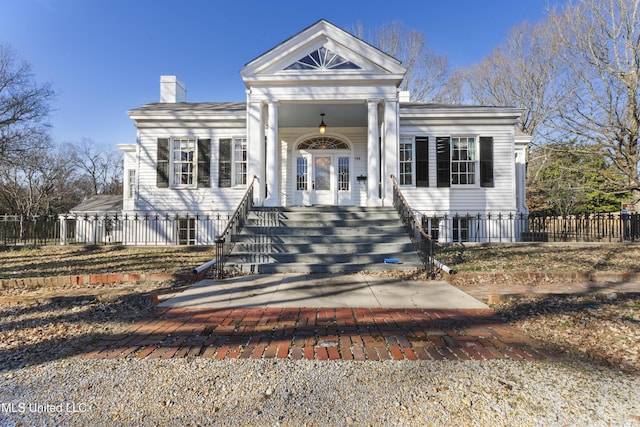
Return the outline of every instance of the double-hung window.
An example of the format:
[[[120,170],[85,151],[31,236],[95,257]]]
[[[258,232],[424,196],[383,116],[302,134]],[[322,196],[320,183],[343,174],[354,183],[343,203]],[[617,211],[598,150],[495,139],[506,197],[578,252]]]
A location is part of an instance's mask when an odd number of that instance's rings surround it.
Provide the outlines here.
[[[474,137],[451,137],[451,185],[475,185],[476,181],[476,145]]]
[[[436,137],[437,187],[461,186],[484,187],[494,187],[493,156],[493,137],[483,137],[456,136],[452,137]]]
[[[246,138],[238,138],[234,140],[234,172],[235,180],[234,184],[238,186],[247,184],[247,145]]]
[[[178,244],[183,245],[195,245],[196,241],[196,223],[195,218],[179,218],[177,222],[178,230]]]
[[[156,186],[162,188],[199,188],[210,187],[210,139],[203,139],[192,137],[185,138],[158,138],[157,143],[157,161]]]
[[[226,188],[236,186],[243,186],[247,184],[247,145],[246,138],[225,138],[219,140],[219,158],[218,185],[222,188]]]
[[[173,139],[171,144],[173,179],[172,185],[176,187],[192,187],[196,181],[195,179],[196,167],[196,148],[197,140],[194,138],[186,138],[182,139]]]
[[[136,177],[136,171],[137,170],[133,169],[128,170],[127,185],[128,183],[127,190],[127,198],[132,199],[135,197]]]
[[[414,156],[414,142],[412,137],[401,137],[399,149],[399,185],[410,186],[414,184],[415,157]]]

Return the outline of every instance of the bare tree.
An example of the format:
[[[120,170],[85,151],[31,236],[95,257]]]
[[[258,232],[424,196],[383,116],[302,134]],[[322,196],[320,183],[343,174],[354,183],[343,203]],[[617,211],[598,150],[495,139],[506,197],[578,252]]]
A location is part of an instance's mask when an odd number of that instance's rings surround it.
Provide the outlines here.
[[[36,84],[30,65],[19,58],[17,53],[10,46],[0,43],[0,157],[5,162],[15,161],[22,154],[33,147],[41,146],[46,138],[46,119],[50,111],[50,104],[53,100],[55,95],[50,84]]]
[[[625,178],[625,186],[620,191],[630,191],[637,205],[640,201],[640,179],[638,171],[640,156],[638,146],[640,135],[640,0],[583,0],[576,4],[569,4],[563,12],[550,15],[551,23],[557,28],[562,46],[562,60],[566,68],[566,77],[563,82],[571,95],[557,111],[555,126],[560,135],[575,135],[598,146],[602,153]]]
[[[377,47],[384,52],[400,60],[407,71],[400,89],[411,93],[411,100],[419,102],[439,102],[443,95],[443,90],[449,71],[448,60],[446,56],[436,54],[428,45],[426,38],[420,31],[407,29],[404,25],[398,22],[394,22],[389,25],[383,25],[368,34],[361,24],[357,24],[352,32],[357,36]]]
[[[71,167],[60,153],[55,152],[51,143],[48,139],[45,144],[39,141],[40,147],[31,149],[27,154],[22,157],[20,162],[10,163],[3,163],[0,169],[0,205],[4,206],[3,210],[7,213],[16,214],[23,216],[30,216],[56,213],[52,207],[61,202],[65,194],[62,189],[69,185],[68,180],[72,173]]]
[[[484,105],[513,106],[525,109],[520,125],[521,130],[537,139],[544,140],[543,134],[547,131],[545,127],[557,109],[556,104],[561,102],[566,93],[559,83],[559,78],[563,73],[563,68],[558,59],[559,41],[554,29],[548,20],[535,25],[525,22],[515,27],[510,33],[506,41],[494,49],[492,53],[478,64],[466,70],[461,71],[468,95],[472,102]]]
[[[80,174],[86,177],[91,186],[91,195],[106,194],[122,194],[122,188],[120,178],[122,174],[122,158],[114,152],[105,151],[98,148],[94,141],[88,138],[83,138],[80,142],[71,145],[69,149],[73,154],[71,158],[71,162],[77,169]]]

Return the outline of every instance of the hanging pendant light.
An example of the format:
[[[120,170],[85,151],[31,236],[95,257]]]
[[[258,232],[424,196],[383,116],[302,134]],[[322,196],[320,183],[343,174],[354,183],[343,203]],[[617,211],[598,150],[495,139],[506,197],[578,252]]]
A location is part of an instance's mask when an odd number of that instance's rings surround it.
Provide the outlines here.
[[[323,135],[325,134],[326,130],[326,125],[324,122],[324,118],[325,114],[323,113],[321,113],[321,122],[319,126],[319,133]]]

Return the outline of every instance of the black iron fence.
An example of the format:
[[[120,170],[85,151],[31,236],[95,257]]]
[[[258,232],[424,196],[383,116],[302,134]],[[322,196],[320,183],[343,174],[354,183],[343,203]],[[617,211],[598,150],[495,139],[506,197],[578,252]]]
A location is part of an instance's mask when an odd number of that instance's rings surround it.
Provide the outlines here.
[[[69,214],[54,216],[34,216],[0,215],[0,245],[7,246],[32,245],[38,246],[57,244],[86,244],[90,245],[115,244],[136,246],[141,245],[202,245],[211,246],[215,245],[216,237],[226,226],[231,216],[231,212],[200,212],[202,213],[124,214],[79,215]]]
[[[420,214],[423,229],[435,240],[439,242],[601,242],[632,242],[640,240],[640,214],[600,213],[557,216],[504,213],[478,213],[476,214],[433,215]]]
[[[424,265],[428,275],[432,278],[435,277],[436,267],[441,269],[448,268],[435,259],[435,240],[432,235],[428,234],[424,228],[425,223],[420,221],[415,211],[412,210],[403,195],[394,177],[391,176],[393,187],[393,203],[403,223],[410,238]]]
[[[233,240],[227,227],[234,212],[203,212],[191,213],[112,215],[82,215],[36,216],[0,215],[0,246],[72,244],[173,245],[204,245],[213,246],[222,235],[228,243]],[[415,217],[421,229],[410,231],[415,234],[421,230],[435,242],[579,242],[629,242],[640,241],[640,214],[624,214],[614,213],[556,216],[492,213],[442,215],[428,214],[412,211],[411,215]],[[401,215],[408,216],[411,209],[407,207]],[[242,215],[233,225],[242,225]],[[250,209],[248,202],[242,209]]]
[[[216,278],[222,278],[224,274],[225,259],[229,256],[236,240],[244,225],[247,217],[253,206],[253,190],[257,177],[254,175],[253,179],[234,213],[230,216],[224,229],[216,235],[216,247],[217,251],[216,270]]]
[[[631,214],[613,213],[594,213],[592,214],[584,214],[557,216],[529,215],[527,219],[528,231],[522,235],[522,241],[577,242],[632,242],[640,240],[640,214],[636,213]]]

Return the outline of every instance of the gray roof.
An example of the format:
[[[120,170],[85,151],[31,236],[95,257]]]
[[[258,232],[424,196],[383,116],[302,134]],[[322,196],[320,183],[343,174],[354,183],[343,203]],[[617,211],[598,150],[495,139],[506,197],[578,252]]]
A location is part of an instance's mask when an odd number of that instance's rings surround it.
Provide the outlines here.
[[[121,213],[123,208],[123,195],[96,195],[86,201],[81,203],[70,210],[70,213],[77,214],[90,214]]]
[[[441,103],[419,102],[400,102],[400,108],[403,109],[497,109],[514,108],[509,106],[494,106],[484,105],[462,104],[445,104]]]
[[[145,104],[138,108],[131,110],[132,111],[138,111],[142,112],[147,111],[199,111],[222,112],[239,112],[246,111],[246,102],[192,102],[170,103],[165,103],[157,102]]]

